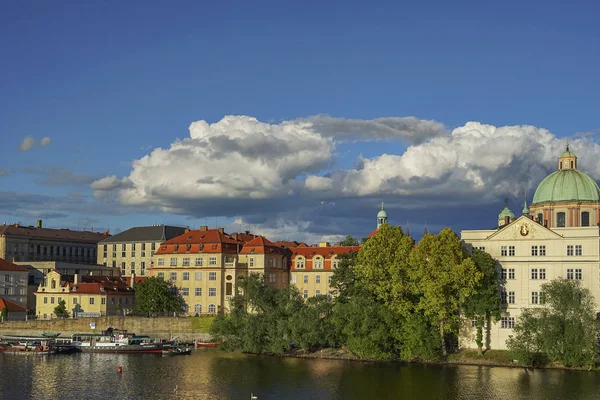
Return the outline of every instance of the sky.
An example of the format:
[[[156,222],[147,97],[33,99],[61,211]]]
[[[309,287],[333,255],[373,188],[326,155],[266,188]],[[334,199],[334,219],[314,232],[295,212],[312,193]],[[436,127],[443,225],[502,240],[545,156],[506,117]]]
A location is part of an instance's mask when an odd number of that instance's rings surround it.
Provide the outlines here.
[[[522,207],[525,192],[530,203],[538,183],[553,170],[567,140],[579,157],[579,169],[600,180],[599,135],[600,4],[596,2],[533,1],[305,2],[90,1],[26,1],[0,4],[0,221],[33,225],[38,218],[51,227],[118,232],[132,227],[162,223],[196,228],[201,225],[225,227],[228,232],[250,230],[274,240],[336,241],[348,234],[363,238],[376,227],[376,215],[383,201],[391,223],[408,228],[414,237],[449,226],[455,230],[493,228],[506,199],[517,216]]]

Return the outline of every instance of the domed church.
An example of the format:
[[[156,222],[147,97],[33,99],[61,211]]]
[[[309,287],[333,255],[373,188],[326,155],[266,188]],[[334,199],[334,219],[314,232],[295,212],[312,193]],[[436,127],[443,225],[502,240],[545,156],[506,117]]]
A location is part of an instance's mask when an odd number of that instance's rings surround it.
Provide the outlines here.
[[[502,303],[502,319],[496,322],[489,320],[490,338],[490,349],[506,349],[506,341],[511,334],[523,309],[543,306],[542,284],[559,277],[581,281],[582,286],[588,288],[596,299],[596,309],[600,311],[600,192],[598,184],[590,177],[578,169],[576,155],[570,151],[567,143],[566,150],[558,158],[557,169],[540,182],[529,206],[526,198],[519,218],[510,210],[507,199],[504,207],[498,215],[497,228],[486,230],[461,230],[461,239],[469,250],[476,248],[487,252],[496,260],[499,272]],[[461,347],[476,348],[475,331],[470,321],[465,321],[460,333]]]

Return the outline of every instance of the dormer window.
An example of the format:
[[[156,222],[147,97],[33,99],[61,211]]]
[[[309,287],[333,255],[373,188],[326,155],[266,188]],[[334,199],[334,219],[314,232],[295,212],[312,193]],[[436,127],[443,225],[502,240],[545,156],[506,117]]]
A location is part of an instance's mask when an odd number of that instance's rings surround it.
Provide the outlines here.
[[[188,251],[189,252],[191,248],[191,244],[187,244],[186,247],[186,251]]]
[[[178,251],[178,246],[179,248],[178,244],[175,244],[174,247],[174,251]]]

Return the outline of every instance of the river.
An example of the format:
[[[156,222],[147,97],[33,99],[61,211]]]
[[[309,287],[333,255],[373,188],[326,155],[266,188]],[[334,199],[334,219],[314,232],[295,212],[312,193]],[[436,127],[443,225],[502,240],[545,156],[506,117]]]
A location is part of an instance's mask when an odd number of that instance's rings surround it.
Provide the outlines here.
[[[283,358],[225,353],[212,350],[198,350],[187,356],[169,357],[146,355],[81,354],[50,356],[0,354],[0,399],[247,399],[254,393],[260,400],[275,399],[450,399],[600,399],[600,373],[556,370],[529,370],[500,367],[374,363],[335,360]],[[118,365],[123,367],[122,373],[117,372]]]

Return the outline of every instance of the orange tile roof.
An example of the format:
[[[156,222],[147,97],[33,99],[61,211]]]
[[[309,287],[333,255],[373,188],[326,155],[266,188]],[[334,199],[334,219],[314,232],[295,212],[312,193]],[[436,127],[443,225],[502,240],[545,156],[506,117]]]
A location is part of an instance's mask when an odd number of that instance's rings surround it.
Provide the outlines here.
[[[374,236],[378,233],[378,228],[376,229],[367,236],[367,240],[368,239]]]
[[[298,256],[304,256],[305,258],[304,268],[296,268],[295,262],[292,262],[291,267],[291,271],[318,271],[322,270],[329,271],[332,269],[332,257],[335,256],[352,252],[358,252],[362,246],[333,246],[331,247],[299,247],[292,249],[291,248],[292,254],[291,262]],[[319,268],[313,268],[313,257],[317,255],[323,256],[323,265]]]
[[[27,310],[26,308],[10,300],[0,297],[0,311],[4,309],[5,308],[7,308],[8,312],[26,312]]]
[[[11,262],[2,258],[0,258],[0,271],[12,271],[23,272],[27,272],[30,271],[26,268]]]
[[[295,241],[278,241],[274,243],[274,244],[281,247],[292,248],[298,247],[299,245],[304,244],[305,246],[307,245],[303,243],[299,243]]]
[[[237,253],[243,242],[235,239],[229,235],[216,229],[203,230],[194,230],[187,232],[172,239],[162,243],[155,254],[159,255],[164,254],[208,253]]]
[[[287,250],[282,247],[275,244],[262,236],[259,236],[249,242],[245,243],[240,253],[243,254],[279,254],[284,255],[290,250]]]

